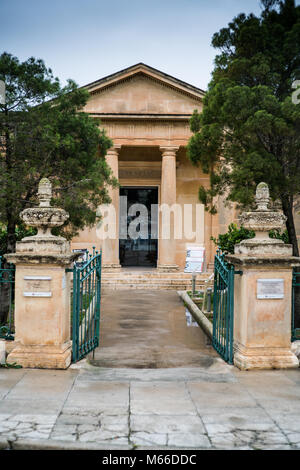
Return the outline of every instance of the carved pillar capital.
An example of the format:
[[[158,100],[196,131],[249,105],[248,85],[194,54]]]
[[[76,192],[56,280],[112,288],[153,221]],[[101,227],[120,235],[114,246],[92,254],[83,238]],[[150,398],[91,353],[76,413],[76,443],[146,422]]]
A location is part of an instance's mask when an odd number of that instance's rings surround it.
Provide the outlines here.
[[[179,147],[171,146],[168,146],[164,147],[160,147],[160,151],[162,152],[162,157],[176,157],[176,152],[178,151]]]
[[[117,145],[119,144],[115,145],[109,149],[107,150],[107,154],[106,154],[108,157],[113,156],[117,156],[118,158],[120,150],[121,149],[121,145]]]

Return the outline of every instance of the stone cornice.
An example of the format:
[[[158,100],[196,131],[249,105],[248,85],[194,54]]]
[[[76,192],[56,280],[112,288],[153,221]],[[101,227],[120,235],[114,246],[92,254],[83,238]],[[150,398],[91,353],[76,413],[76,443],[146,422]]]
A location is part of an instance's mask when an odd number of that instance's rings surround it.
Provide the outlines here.
[[[139,114],[121,113],[100,113],[90,112],[89,115],[96,118],[100,118],[102,121],[107,120],[113,120],[117,121],[132,120],[147,121],[151,120],[158,121],[184,121],[188,122],[192,115],[190,114],[159,114],[143,113]]]
[[[18,265],[38,265],[42,264],[64,266],[68,266],[79,257],[83,253],[59,254],[50,254],[52,253],[45,254],[23,253],[15,253],[9,254],[4,255],[8,262]]]
[[[236,266],[244,266],[248,268],[259,269],[260,267],[273,265],[274,267],[279,266],[283,268],[291,268],[291,266],[300,266],[300,257],[288,256],[275,256],[277,255],[271,256],[250,256],[236,255],[228,254],[225,258],[228,262]]]

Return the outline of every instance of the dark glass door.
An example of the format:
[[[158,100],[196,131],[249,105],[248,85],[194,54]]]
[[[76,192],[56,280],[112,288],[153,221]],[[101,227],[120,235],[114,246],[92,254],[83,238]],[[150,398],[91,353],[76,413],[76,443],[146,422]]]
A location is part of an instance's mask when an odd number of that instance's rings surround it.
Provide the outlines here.
[[[157,267],[157,253],[158,249],[157,232],[157,224],[158,218],[157,214],[158,196],[158,188],[148,187],[122,187],[120,190],[120,233],[119,246],[120,264],[125,267],[130,266],[153,267]],[[139,211],[137,204],[142,205]],[[134,231],[134,237],[131,236]]]

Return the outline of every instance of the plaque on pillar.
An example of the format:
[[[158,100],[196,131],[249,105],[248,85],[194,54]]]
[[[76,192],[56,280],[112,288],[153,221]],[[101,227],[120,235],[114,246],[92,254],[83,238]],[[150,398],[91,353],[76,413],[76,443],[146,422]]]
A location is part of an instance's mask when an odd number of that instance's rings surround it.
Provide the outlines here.
[[[279,279],[275,278],[273,279],[257,279],[257,299],[283,299],[284,297],[284,279]]]

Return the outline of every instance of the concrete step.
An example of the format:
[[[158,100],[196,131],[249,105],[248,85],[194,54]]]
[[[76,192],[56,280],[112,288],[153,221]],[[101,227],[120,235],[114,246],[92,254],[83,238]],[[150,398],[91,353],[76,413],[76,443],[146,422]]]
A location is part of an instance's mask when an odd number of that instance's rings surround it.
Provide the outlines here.
[[[102,286],[111,289],[162,289],[185,290],[190,290],[192,287],[192,274],[181,271],[177,272],[160,272],[155,269],[150,270],[126,269],[120,271],[112,272],[102,271]],[[210,272],[206,272],[197,274],[196,281],[196,287],[198,290],[212,283],[209,279],[212,273]]]
[[[185,290],[192,290],[192,279],[163,279],[135,278],[130,277],[126,279],[122,278],[108,279],[102,277],[102,286],[107,288],[116,289],[126,289],[130,288],[135,289],[162,289]],[[211,285],[202,280],[196,280],[196,290],[204,289],[206,285]]]
[[[106,279],[146,279],[179,279],[192,280],[192,273],[152,273],[142,272],[144,273],[132,272],[124,273],[118,272],[114,273],[102,271],[102,277]],[[202,273],[197,275],[197,280],[204,280],[208,279],[211,273]]]

